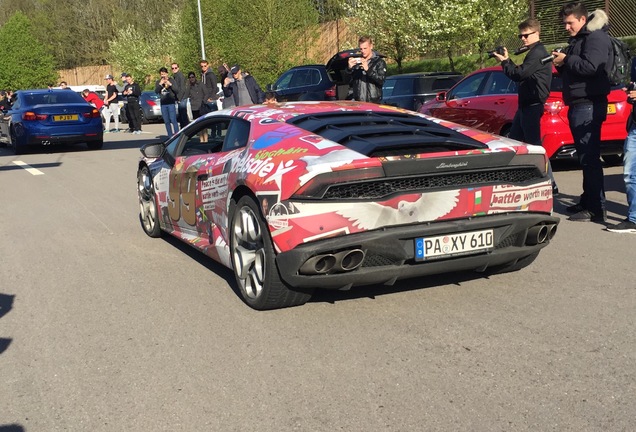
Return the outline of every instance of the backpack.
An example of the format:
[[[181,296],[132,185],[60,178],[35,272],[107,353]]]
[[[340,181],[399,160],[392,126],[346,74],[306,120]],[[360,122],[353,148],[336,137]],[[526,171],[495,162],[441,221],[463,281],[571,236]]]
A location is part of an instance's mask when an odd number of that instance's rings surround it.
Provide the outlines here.
[[[608,72],[608,75],[611,85],[627,84],[630,80],[631,59],[630,48],[626,43],[614,37],[610,36],[610,39],[612,47],[612,53],[611,55],[613,60],[612,65]]]

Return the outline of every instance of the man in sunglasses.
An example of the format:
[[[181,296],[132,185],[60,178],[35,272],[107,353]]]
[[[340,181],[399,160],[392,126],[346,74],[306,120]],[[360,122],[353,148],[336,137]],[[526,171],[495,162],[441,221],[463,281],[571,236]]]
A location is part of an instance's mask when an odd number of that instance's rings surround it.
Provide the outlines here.
[[[547,58],[549,54],[540,40],[540,34],[541,26],[538,20],[531,18],[522,22],[518,25],[519,35],[522,45],[516,52],[527,52],[522,64],[516,65],[508,56],[508,52],[505,47],[503,56],[494,51],[493,55],[500,61],[504,74],[513,81],[518,82],[518,108],[513,120],[509,135],[513,139],[540,146],[542,142],[540,126],[540,121],[544,111],[544,105],[549,95],[552,76],[552,64],[548,62],[542,65],[541,59]],[[551,170],[550,175],[553,182],[553,192],[558,192]]]

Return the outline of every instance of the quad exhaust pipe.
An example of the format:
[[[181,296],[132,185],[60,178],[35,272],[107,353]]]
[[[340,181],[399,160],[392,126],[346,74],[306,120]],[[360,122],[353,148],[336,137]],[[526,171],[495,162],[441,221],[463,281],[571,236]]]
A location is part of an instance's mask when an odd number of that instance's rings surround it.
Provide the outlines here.
[[[300,274],[309,275],[315,275],[331,273],[336,273],[349,272],[358,268],[364,260],[365,254],[361,249],[353,249],[338,252],[334,254],[322,254],[309,258],[299,269]]]
[[[557,224],[543,224],[541,225],[537,225],[530,228],[528,230],[526,238],[526,245],[531,246],[544,243],[549,241],[553,238],[556,233],[557,229]]]

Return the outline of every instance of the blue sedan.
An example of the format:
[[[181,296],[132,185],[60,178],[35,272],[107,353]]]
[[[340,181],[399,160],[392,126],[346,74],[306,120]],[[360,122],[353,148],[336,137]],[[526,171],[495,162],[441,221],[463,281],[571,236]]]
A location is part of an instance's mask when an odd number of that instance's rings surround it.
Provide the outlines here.
[[[73,144],[84,143],[92,150],[102,149],[103,145],[103,127],[100,112],[94,107],[85,101],[78,93],[67,90],[28,90],[16,91],[15,100],[10,110],[0,115],[0,141],[12,147],[15,154],[22,154],[28,147],[39,146],[50,146],[58,144]]]

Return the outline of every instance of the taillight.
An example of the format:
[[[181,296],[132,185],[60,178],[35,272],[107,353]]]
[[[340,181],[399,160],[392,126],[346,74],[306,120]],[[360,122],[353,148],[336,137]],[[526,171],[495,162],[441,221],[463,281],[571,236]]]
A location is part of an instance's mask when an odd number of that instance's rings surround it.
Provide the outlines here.
[[[157,105],[155,101],[151,100],[148,100],[147,103],[148,105],[152,107],[152,106],[156,106]]]
[[[24,113],[23,112],[22,118],[23,120],[28,121],[42,121],[46,120],[48,116],[45,114],[37,114],[34,112],[29,111]]]
[[[99,110],[95,109],[94,108],[91,112],[87,112],[83,113],[83,117],[88,118],[98,118],[100,117],[100,113]]]
[[[330,185],[349,182],[381,178],[385,175],[384,171],[382,167],[370,167],[365,168],[330,172],[318,175],[301,187],[293,194],[293,198],[302,199],[310,199],[321,198]],[[350,198],[359,198],[353,196]]]
[[[326,90],[325,91],[325,97],[330,98],[335,98],[336,96],[336,87],[335,85],[330,88]]]
[[[557,100],[555,101],[549,101],[544,104],[544,112],[554,115],[558,114],[562,109],[563,109],[564,105],[563,101]]]

